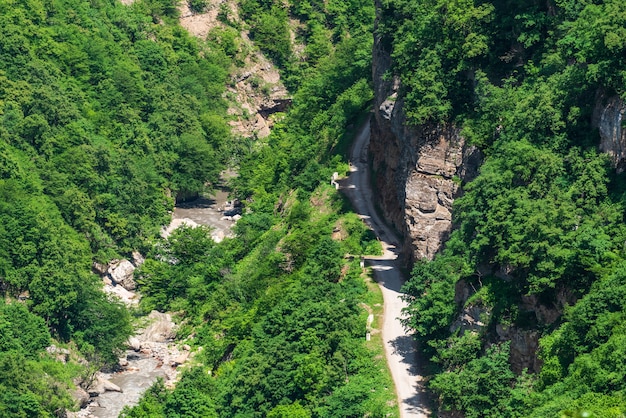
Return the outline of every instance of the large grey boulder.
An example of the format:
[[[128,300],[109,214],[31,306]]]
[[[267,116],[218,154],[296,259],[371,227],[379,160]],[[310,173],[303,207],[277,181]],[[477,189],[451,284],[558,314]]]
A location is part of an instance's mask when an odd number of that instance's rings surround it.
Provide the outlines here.
[[[103,387],[105,391],[120,392],[122,392],[122,389],[117,385],[104,378],[99,379],[101,380]]]
[[[94,381],[89,387],[87,391],[91,397],[95,397],[101,395],[107,391],[118,392],[122,392],[122,389],[118,386],[101,376],[98,376]]]
[[[125,259],[120,260],[113,260],[109,263],[109,267],[107,272],[113,281],[115,283],[122,286],[125,290],[132,291],[136,289],[136,283],[133,276],[134,274],[135,266],[129,261]]]

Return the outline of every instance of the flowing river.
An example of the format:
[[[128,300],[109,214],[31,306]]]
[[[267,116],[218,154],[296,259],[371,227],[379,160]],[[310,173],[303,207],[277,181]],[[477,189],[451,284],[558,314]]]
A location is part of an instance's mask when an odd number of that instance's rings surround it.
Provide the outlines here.
[[[232,227],[233,223],[232,216],[224,216],[231,214],[228,210],[233,209],[229,202],[228,197],[230,190],[225,184],[228,178],[232,178],[236,174],[230,171],[227,171],[222,174],[222,179],[211,197],[202,196],[194,200],[178,204],[174,209],[172,221],[168,227],[162,231],[162,236],[166,237],[176,228],[182,224],[186,224],[190,226],[202,225],[211,227],[212,231],[211,235],[216,242],[219,242],[226,237],[232,237]]]
[[[138,353],[127,349],[126,354],[129,361],[129,365],[126,371],[115,374],[104,374],[104,377],[121,388],[122,392],[115,392],[109,391],[102,394],[97,397],[97,406],[91,408],[91,414],[96,417],[101,418],[117,418],[125,405],[135,405],[146,390],[160,377],[165,378],[166,374],[159,361],[150,355]]]

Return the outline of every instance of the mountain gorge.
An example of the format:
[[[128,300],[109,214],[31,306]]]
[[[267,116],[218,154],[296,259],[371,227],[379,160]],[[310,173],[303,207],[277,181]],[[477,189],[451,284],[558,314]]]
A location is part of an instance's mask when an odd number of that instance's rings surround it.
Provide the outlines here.
[[[620,0],[490,0],[289,0],[194,1],[158,0],[0,0],[0,291],[0,417],[52,417],[79,413],[76,392],[93,384],[97,370],[119,371],[135,331],[166,311],[177,324],[167,341],[185,353],[185,361],[176,362],[178,381],[157,380],[138,404],[125,407],[121,417],[391,417],[400,415],[381,340],[382,298],[358,259],[381,253],[380,243],[335,187],[337,178],[351,175],[350,143],[371,111],[369,157],[376,205],[403,240],[401,259],[412,272],[403,289],[408,306],[403,321],[418,341],[434,415],[444,417],[623,417],[626,413],[626,247],[625,206],[626,130],[626,4]],[[215,243],[209,227],[181,227],[166,238],[159,236],[177,202],[212,194],[226,169],[238,173],[225,184],[243,215],[232,228],[235,236]],[[141,300],[132,308],[103,292],[97,269],[123,259],[143,259],[131,275]]]

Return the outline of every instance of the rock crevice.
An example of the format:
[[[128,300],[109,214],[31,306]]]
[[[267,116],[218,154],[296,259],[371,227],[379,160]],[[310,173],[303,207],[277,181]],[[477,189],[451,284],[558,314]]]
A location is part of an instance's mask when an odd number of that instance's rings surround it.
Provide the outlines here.
[[[626,123],[624,118],[626,111],[626,103],[617,95],[608,96],[604,91],[599,91],[597,95],[595,105],[592,122],[593,126],[598,129],[600,137],[599,149],[608,155],[617,172],[620,173],[626,170],[626,129],[623,128]]]

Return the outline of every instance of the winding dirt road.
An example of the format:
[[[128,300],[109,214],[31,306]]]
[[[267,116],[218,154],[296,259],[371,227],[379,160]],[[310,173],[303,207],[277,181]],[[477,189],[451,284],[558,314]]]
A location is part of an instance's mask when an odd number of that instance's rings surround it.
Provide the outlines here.
[[[370,136],[369,119],[360,129],[352,146],[350,175],[339,182],[340,188],[351,200],[356,212],[380,239],[384,252],[383,256],[366,258],[367,264],[371,266],[383,294],[384,302],[384,313],[382,333],[388,365],[395,385],[401,418],[414,418],[429,417],[429,412],[425,403],[426,397],[423,391],[422,377],[419,373],[416,345],[412,337],[406,332],[399,319],[406,304],[400,298],[401,294],[400,289],[404,281],[402,273],[397,264],[397,258],[400,251],[400,240],[378,215],[374,207],[372,190],[370,185],[367,155]]]

